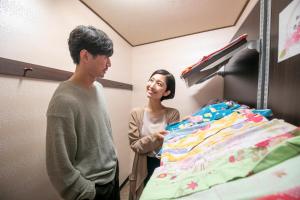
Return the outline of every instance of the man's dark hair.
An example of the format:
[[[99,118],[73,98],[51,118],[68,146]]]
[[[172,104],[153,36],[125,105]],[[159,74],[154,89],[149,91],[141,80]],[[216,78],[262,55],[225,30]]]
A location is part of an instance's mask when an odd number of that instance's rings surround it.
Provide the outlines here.
[[[80,51],[83,49],[87,50],[88,52],[94,56],[99,55],[105,55],[109,57],[113,54],[113,43],[111,39],[102,31],[92,26],[89,26],[79,25],[70,33],[68,41],[69,49],[72,59],[75,64],[79,64],[80,60]]]
[[[170,94],[168,96],[164,96],[161,98],[161,102],[162,101],[166,99],[170,99],[174,98],[175,94],[175,79],[173,75],[169,72],[168,71],[163,69],[159,69],[152,73],[152,76],[151,74],[150,79],[156,74],[160,74],[165,76],[166,78],[166,84],[167,86],[166,91],[170,90]]]

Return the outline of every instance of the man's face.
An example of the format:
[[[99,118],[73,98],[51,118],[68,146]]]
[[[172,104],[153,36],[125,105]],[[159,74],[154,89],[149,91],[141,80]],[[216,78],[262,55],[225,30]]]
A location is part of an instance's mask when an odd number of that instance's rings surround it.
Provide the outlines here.
[[[96,77],[100,77],[103,78],[106,72],[111,65],[111,62],[109,57],[105,55],[98,55],[94,56],[90,54],[89,58],[88,67],[90,76],[91,75]]]

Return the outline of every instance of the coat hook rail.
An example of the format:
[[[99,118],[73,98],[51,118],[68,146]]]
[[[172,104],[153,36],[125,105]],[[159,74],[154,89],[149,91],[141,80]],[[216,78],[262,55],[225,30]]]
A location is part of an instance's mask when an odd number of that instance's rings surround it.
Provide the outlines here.
[[[33,71],[33,68],[29,67],[24,67],[24,70],[23,77],[25,77],[27,72],[29,71]]]
[[[56,81],[64,81],[68,79],[72,76],[72,72],[62,70],[43,66],[38,65],[19,61],[0,57],[0,74],[22,77],[37,79],[49,80]],[[105,87],[121,89],[129,90],[133,90],[133,86],[130,84],[120,82],[106,79],[105,79],[100,78],[96,80],[99,82]]]

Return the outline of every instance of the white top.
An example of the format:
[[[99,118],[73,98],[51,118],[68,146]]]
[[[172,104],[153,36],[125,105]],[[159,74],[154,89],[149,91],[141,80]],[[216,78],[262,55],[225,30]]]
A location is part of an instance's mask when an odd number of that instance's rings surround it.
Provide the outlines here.
[[[145,110],[144,113],[143,120],[143,124],[141,132],[141,137],[146,136],[155,133],[165,130],[166,126],[167,126],[165,114],[155,117],[157,116],[151,116],[149,112]],[[159,152],[159,149],[157,149],[157,150],[149,153],[148,156],[153,157]]]

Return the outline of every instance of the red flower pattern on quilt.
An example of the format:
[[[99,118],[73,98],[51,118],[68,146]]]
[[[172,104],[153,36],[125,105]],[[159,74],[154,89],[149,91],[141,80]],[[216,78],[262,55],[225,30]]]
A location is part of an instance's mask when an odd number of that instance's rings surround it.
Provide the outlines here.
[[[229,158],[229,162],[232,163],[236,162],[235,161],[235,158],[232,154]]]
[[[297,186],[297,187],[290,189],[286,191],[281,192],[274,194],[264,196],[256,199],[257,200],[300,200],[300,186]]]
[[[197,186],[198,188],[198,184],[196,182],[192,181],[187,185],[188,189],[192,189],[193,191]]]
[[[246,114],[247,119],[248,117],[248,121],[252,121],[256,123],[260,122],[264,119],[263,116],[256,114],[252,113],[247,113],[249,114]]]
[[[277,144],[278,144],[283,141],[289,138],[294,137],[294,135],[290,133],[284,133],[286,134],[279,135],[268,139],[263,141],[256,144],[255,145],[256,147],[263,148],[276,145]]]
[[[244,159],[244,151],[245,150],[242,149],[238,150],[238,151],[236,156],[232,155],[229,157],[229,161],[230,163],[234,163],[236,161],[240,161]]]
[[[161,174],[160,174],[156,177],[159,178],[163,178],[167,177],[167,173],[163,173]]]

